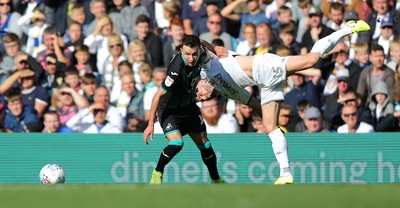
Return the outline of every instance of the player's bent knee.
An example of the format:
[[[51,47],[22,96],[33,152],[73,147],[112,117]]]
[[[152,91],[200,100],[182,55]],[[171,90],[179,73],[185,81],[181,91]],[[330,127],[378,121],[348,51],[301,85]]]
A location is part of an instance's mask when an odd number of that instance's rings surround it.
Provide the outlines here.
[[[173,140],[169,141],[168,145],[172,145],[179,146],[183,147],[184,143],[183,140]]]
[[[211,147],[211,143],[208,139],[204,144],[200,145],[197,145],[198,149],[202,150],[203,149],[207,149]]]

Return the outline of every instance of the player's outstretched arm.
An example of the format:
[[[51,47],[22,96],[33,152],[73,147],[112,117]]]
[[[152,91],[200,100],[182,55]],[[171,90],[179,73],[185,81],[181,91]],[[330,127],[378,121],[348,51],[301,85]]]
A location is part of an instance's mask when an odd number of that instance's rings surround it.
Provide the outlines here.
[[[145,130],[143,134],[143,139],[146,145],[147,143],[148,145],[148,139],[150,135],[150,139],[153,140],[154,130],[154,125],[157,109],[159,105],[160,99],[162,96],[166,94],[166,93],[160,86],[157,92],[153,98],[150,111],[150,115],[148,123],[148,125]]]

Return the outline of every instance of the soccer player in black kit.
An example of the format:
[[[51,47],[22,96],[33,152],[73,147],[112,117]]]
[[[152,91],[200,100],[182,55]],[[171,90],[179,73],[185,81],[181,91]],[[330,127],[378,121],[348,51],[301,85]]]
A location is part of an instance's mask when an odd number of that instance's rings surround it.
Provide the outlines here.
[[[210,60],[210,56],[206,49],[201,43],[199,38],[190,34],[184,38],[181,48],[181,52],[174,57],[168,66],[166,78],[153,98],[150,112],[149,123],[143,134],[143,138],[146,144],[148,144],[148,138],[153,139],[156,112],[158,112],[159,121],[166,137],[169,142],[160,155],[158,163],[152,174],[150,184],[161,184],[164,168],[182,148],[184,143],[182,137],[187,134],[190,136],[199,149],[204,163],[208,168],[212,183],[224,183],[218,172],[216,155],[207,136],[206,127],[196,102],[194,89],[196,81],[199,79],[201,68]]]

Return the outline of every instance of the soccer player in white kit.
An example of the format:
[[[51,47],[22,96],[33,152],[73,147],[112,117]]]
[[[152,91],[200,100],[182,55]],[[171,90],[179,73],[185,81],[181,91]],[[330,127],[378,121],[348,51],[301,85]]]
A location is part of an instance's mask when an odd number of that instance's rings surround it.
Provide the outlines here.
[[[272,147],[276,158],[280,166],[280,177],[275,181],[275,185],[291,184],[294,183],[293,177],[290,171],[289,164],[287,143],[283,132],[279,129],[278,120],[280,103],[284,100],[283,86],[286,78],[297,71],[304,70],[312,67],[319,61],[322,56],[330,51],[339,41],[343,37],[350,34],[370,30],[369,24],[362,20],[348,22],[345,27],[317,41],[310,52],[305,55],[282,57],[272,54],[266,53],[253,56],[234,56],[231,52],[228,57],[211,60],[206,68],[207,79],[200,80],[196,88],[196,99],[200,101],[209,99],[214,88],[223,96],[229,98],[234,99],[253,107],[254,103],[254,98],[243,89],[247,86],[252,86],[257,85],[261,87],[261,105],[264,130],[268,135],[272,143]]]

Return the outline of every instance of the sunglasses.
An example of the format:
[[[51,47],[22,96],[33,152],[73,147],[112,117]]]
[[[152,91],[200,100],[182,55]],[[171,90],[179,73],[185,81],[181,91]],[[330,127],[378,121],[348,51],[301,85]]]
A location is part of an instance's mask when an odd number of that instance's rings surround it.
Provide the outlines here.
[[[393,27],[391,26],[383,26],[385,27],[381,27],[381,29],[393,29]]]
[[[55,63],[50,62],[46,62],[46,65],[55,65]]]
[[[10,1],[9,3],[0,3],[0,6],[11,6],[12,5]]]
[[[122,47],[122,44],[116,44],[108,46],[111,48],[118,47]]]
[[[344,117],[348,118],[352,116],[352,117],[356,117],[358,115],[357,112],[353,112],[355,113],[346,114],[342,114],[344,115]]]

